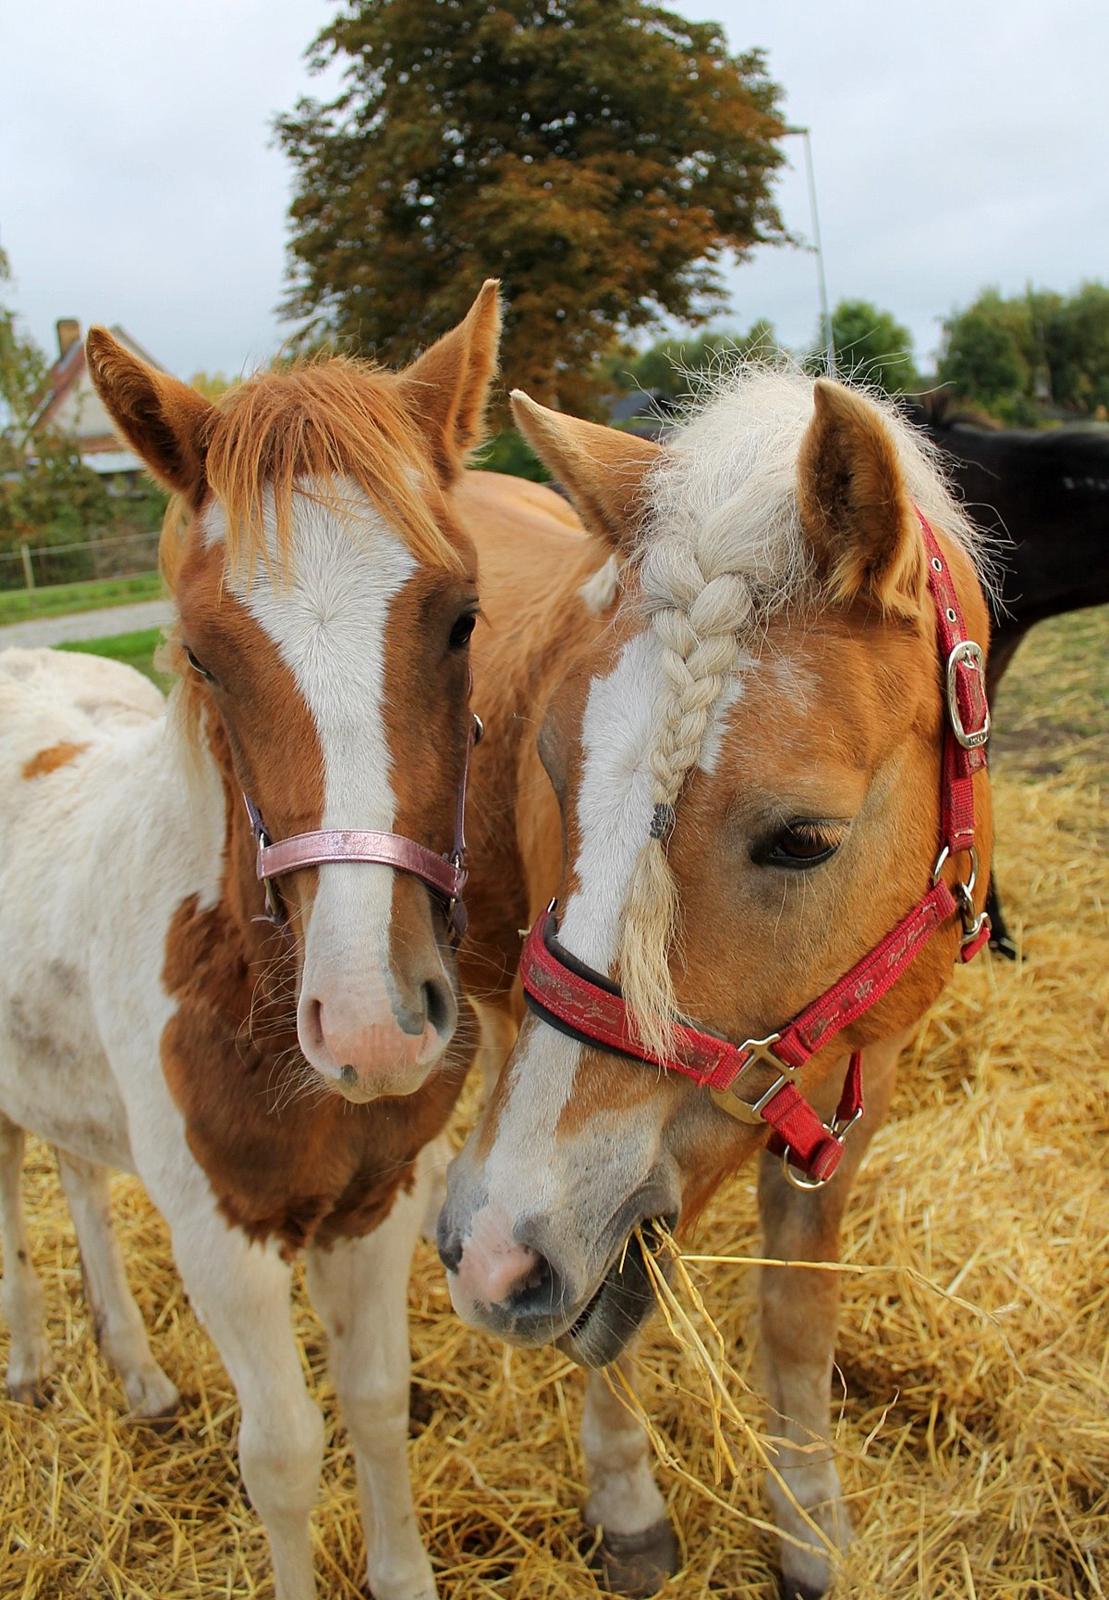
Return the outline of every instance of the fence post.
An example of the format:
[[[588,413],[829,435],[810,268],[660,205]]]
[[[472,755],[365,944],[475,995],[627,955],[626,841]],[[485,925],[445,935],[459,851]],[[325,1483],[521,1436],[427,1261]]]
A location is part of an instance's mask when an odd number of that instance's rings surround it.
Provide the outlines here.
[[[35,608],[34,590],[35,586],[33,568],[29,546],[25,541],[20,544],[20,551],[25,579],[25,585],[28,592],[29,608],[32,612]]]

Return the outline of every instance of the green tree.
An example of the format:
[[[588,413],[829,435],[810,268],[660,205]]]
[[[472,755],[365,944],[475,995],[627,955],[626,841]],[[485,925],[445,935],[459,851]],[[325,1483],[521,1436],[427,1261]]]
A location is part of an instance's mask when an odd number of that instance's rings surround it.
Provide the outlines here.
[[[220,371],[210,373],[204,370],[196,371],[188,380],[189,385],[208,399],[213,401],[232,388],[237,380],[228,377]]]
[[[771,358],[779,347],[772,324],[759,318],[745,334],[709,330],[692,338],[670,337],[660,339],[640,353],[623,350],[606,359],[605,367],[612,386],[624,391],[649,390],[667,399],[679,400],[696,390],[698,377],[726,368],[730,362],[752,358]]]
[[[872,385],[892,395],[914,391],[920,388],[920,379],[913,360],[913,341],[910,331],[890,313],[865,300],[840,300],[831,315],[837,372]]]
[[[507,307],[504,365],[513,382],[571,409],[595,408],[604,383],[599,357],[630,330],[658,324],[664,314],[702,324],[725,297],[717,265],[722,255],[783,236],[770,190],[779,155],[779,93],[758,50],[731,57],[718,24],[689,22],[650,0],[350,0],[316,40],[309,57],[316,68],[338,59],[346,67],[343,91],[329,104],[305,99],[277,123],[278,138],[295,168],[288,314],[393,364],[408,357],[459,319],[484,275],[502,277]]]
[[[21,329],[15,311],[0,301],[0,436],[10,445],[29,427],[35,399],[40,391],[47,369],[47,362],[41,350]],[[0,248],[0,287],[11,282],[10,266],[6,254]]]
[[[1031,298],[1039,314],[1034,314],[1038,335],[1043,340],[1044,358],[1049,373],[1051,397],[1056,404],[1089,414],[1109,409],[1109,287],[1099,282],[1087,282],[1068,298],[1042,294]]]
[[[1032,398],[1035,343],[1032,321],[1026,299],[1016,302],[1004,299],[997,289],[984,290],[970,307],[945,321],[943,347],[938,367],[939,382],[949,385],[955,395],[977,402],[1000,416],[1012,411],[1018,401]]]

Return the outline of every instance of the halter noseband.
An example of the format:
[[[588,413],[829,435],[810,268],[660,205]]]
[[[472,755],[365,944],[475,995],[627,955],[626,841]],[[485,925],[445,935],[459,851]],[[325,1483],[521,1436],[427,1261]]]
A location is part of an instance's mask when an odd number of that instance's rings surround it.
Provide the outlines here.
[[[978,872],[972,776],[985,765],[990,722],[983,677],[983,651],[968,635],[956,591],[932,529],[918,509],[917,514],[928,559],[928,584],[936,615],[937,639],[944,668],[945,716],[942,753],[940,846],[929,889],[897,926],[822,995],[777,1032],[735,1044],[680,1018],[673,1021],[669,1054],[658,1056],[642,1044],[619,987],[571,956],[558,942],[554,900],[537,920],[524,946],[520,975],[529,1007],[547,1023],[591,1046],[688,1077],[709,1092],[717,1106],[740,1121],[771,1126],[770,1147],[782,1155],[787,1177],[799,1188],[819,1188],[832,1177],[842,1157],[844,1136],[863,1114],[861,1051],[853,1052],[835,1117],[826,1125],[793,1082],[800,1068],[838,1033],[858,1019],[890,990],[934,933],[957,912],[964,926],[958,959],[969,962],[989,939],[989,917],[975,912],[973,894]],[[939,876],[949,857],[969,855],[969,877],[950,886]]]
[[[369,830],[328,830],[298,834],[276,842],[271,839],[258,808],[244,791],[243,797],[257,849],[256,874],[265,887],[266,918],[277,927],[286,927],[287,914],[273,881],[295,870],[338,862],[381,864],[417,877],[445,902],[452,940],[456,945],[466,933],[467,915],[462,896],[466,881],[465,809],[471,756],[485,729],[477,714],[471,714],[462,774],[457,793],[453,849],[444,856],[402,835]]]

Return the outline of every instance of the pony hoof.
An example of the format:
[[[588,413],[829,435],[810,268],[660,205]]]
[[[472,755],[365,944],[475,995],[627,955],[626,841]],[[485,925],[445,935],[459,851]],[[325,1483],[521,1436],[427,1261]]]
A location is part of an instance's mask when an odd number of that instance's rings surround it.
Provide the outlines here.
[[[140,1413],[133,1413],[130,1420],[136,1424],[162,1436],[181,1435],[184,1431],[184,1416],[190,1407],[179,1397],[160,1411],[148,1414]]]
[[[11,1383],[8,1386],[9,1397],[16,1403],[42,1410],[50,1404],[50,1390],[44,1382],[35,1380],[25,1382]]]
[[[610,1593],[642,1600],[655,1594],[678,1569],[681,1563],[679,1547],[672,1525],[665,1518],[640,1532],[623,1535],[612,1533],[603,1533],[593,1561],[601,1586]]]
[[[823,1600],[827,1593],[827,1588],[818,1588],[800,1580],[791,1580],[780,1575],[779,1582],[779,1600]]]

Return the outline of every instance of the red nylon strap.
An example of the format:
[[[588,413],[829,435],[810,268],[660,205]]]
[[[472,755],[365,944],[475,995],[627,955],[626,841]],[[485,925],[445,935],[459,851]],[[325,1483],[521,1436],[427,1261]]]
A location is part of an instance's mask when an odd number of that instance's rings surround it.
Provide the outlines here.
[[[772,1153],[786,1156],[792,1165],[801,1169],[814,1180],[824,1182],[833,1175],[843,1155],[845,1133],[863,1113],[862,1070],[862,1051],[854,1051],[851,1056],[831,1132],[791,1082],[767,1103],[761,1115],[774,1129],[767,1147]]]
[[[881,999],[900,978],[926,942],[955,913],[957,903],[948,885],[941,880],[875,947],[788,1025],[774,1044],[774,1053],[789,1069],[796,1070],[844,1028],[850,1025]],[[747,1063],[733,1046],[736,1063],[721,1063],[728,1076],[716,1076],[709,1086],[722,1090],[728,1089]]]
[[[925,943],[954,912],[957,904],[948,885],[941,880],[885,938],[789,1025],[764,1054],[747,1042],[737,1045],[677,1020],[673,1025],[671,1053],[662,1060],[641,1043],[622,996],[566,965],[550,947],[556,930],[552,908],[541,915],[531,929],[521,957],[520,976],[526,994],[533,1003],[589,1042],[693,1079],[699,1085],[721,1093],[733,1090],[742,1105],[753,1105],[760,1091],[772,1086],[774,1075],[796,1071],[819,1049],[876,1003],[897,981]],[[766,1065],[768,1054],[771,1058],[768,1081],[750,1086],[740,1082],[750,1067]]]
[[[962,730],[967,738],[980,738],[984,741],[968,749],[957,739],[949,712],[945,720],[943,744],[941,842],[953,855],[972,846],[974,839],[973,775],[986,764],[985,734],[989,730],[983,666],[977,647],[969,647],[965,658],[952,656],[957,649],[967,649],[969,642],[961,605],[944,556],[928,522],[917,509],[917,515],[928,559],[928,585],[934,604],[944,695],[950,707],[951,690]]]
[[[552,907],[538,917],[525,943],[521,958],[520,975],[526,995],[539,1007],[585,1039],[647,1063],[666,1066],[704,1083],[710,1082],[723,1059],[737,1054],[735,1045],[679,1022],[674,1022],[674,1061],[659,1062],[639,1040],[622,996],[565,965],[547,944],[556,931]]]

